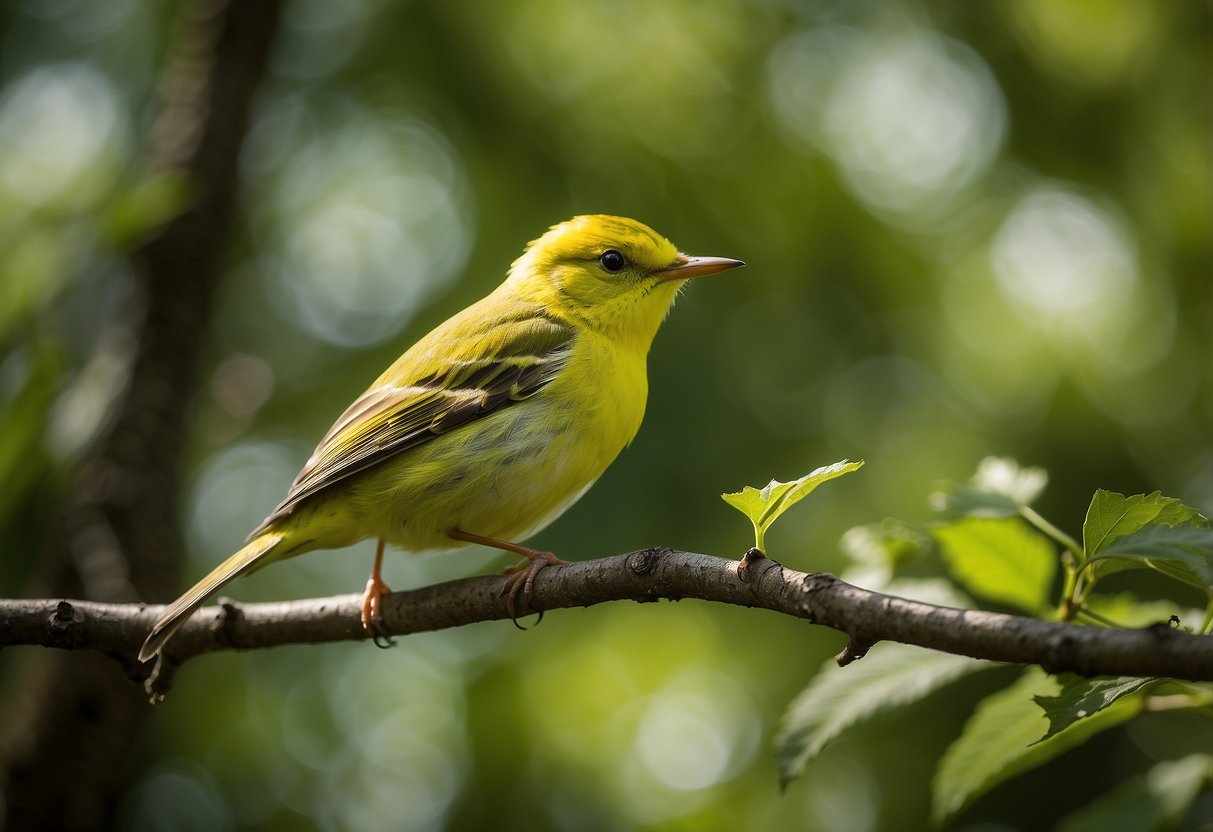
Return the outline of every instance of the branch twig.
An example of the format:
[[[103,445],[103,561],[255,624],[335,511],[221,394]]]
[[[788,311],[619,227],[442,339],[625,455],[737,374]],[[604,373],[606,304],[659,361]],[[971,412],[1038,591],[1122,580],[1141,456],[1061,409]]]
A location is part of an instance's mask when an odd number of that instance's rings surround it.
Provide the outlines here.
[[[857,659],[876,642],[890,640],[987,660],[1038,665],[1053,673],[1068,671],[1086,675],[1158,676],[1201,681],[1213,680],[1213,637],[1185,634],[1164,623],[1137,630],[1083,626],[980,611],[935,606],[860,589],[826,573],[797,573],[770,559],[753,560],[741,571],[736,561],[662,547],[546,569],[537,576],[532,612],[624,600],[699,599],[771,610],[846,632],[849,646],[838,656],[841,665]],[[225,600],[199,611],[170,642],[164,659],[147,680],[148,692],[160,696],[170,686],[172,671],[189,658],[213,651],[365,639],[359,622],[360,596],[353,594],[288,602],[243,604]],[[0,647],[18,644],[105,651],[126,665],[136,679],[149,672],[133,659],[161,606],[48,600],[0,601]],[[498,577],[475,577],[392,594],[385,601],[385,630],[400,635],[509,618]]]

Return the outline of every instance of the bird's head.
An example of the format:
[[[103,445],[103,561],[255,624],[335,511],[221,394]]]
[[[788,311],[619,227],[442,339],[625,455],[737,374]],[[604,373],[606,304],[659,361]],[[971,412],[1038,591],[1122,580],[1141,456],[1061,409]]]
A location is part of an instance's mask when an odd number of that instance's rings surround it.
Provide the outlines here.
[[[557,225],[531,244],[513,264],[505,286],[522,298],[537,301],[577,320],[580,324],[624,341],[634,341],[646,350],[682,285],[689,279],[744,265],[740,260],[715,257],[695,257],[682,254],[672,243],[639,221],[607,215],[581,215]]]

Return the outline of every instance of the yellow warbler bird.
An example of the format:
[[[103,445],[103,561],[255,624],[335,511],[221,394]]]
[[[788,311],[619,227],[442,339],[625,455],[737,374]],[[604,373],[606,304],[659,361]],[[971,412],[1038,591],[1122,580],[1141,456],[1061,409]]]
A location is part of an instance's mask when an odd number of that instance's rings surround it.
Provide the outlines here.
[[[219,587],[266,564],[312,550],[341,548],[371,537],[379,544],[363,600],[362,624],[378,639],[382,598],[390,591],[380,576],[385,543],[416,551],[478,543],[526,556],[502,590],[512,617],[519,590],[528,601],[535,575],[544,567],[564,561],[516,543],[540,531],[580,498],[639,431],[647,394],[646,357],[656,332],[685,280],[745,265],[737,259],[686,256],[645,224],[626,218],[589,214],[558,224],[528,246],[497,290],[443,323],[406,351],[334,423],[293,483],[284,501],[252,533],[247,544],[169,606],[153,627],[140,652],[140,661],[156,656],[179,626]]]

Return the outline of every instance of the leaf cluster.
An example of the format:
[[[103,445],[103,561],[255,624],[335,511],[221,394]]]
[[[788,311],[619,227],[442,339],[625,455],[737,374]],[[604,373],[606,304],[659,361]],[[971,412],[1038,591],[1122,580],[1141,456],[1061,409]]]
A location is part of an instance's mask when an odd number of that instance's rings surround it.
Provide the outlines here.
[[[971,605],[967,594],[1030,616],[1082,622],[1095,626],[1143,626],[1160,620],[1208,635],[1213,627],[1213,529],[1198,511],[1160,493],[1129,496],[1098,489],[1082,524],[1081,544],[1031,508],[1047,484],[1047,472],[993,457],[982,462],[970,483],[944,483],[930,498],[938,519],[922,526],[891,520],[850,531],[843,546],[867,575],[886,575],[890,582],[882,589]],[[1039,766],[1096,735],[1153,710],[1187,710],[1213,716],[1213,687],[1157,678],[1082,678],[1068,673],[1056,678],[1035,667],[1022,671],[1016,681],[981,700],[938,764],[933,782],[932,819],[941,826],[999,784]],[[887,643],[846,669],[826,665],[788,707],[776,744],[781,782],[786,787],[847,730],[901,709],[965,677],[997,666],[992,663]],[[1179,760],[1162,762],[1062,821],[1065,830],[1101,829],[1110,817],[1132,816],[1141,828],[1159,828],[1179,821],[1202,790],[1213,786],[1213,754],[1196,754]],[[789,507],[825,481],[856,470],[862,463],[841,462],[817,470],[798,480],[722,496],[752,520],[759,549],[770,526]],[[1191,616],[1176,603],[1101,591],[1107,576],[1131,570],[1151,570],[1204,594],[1204,611]],[[909,580],[892,576],[909,561],[936,555],[950,578]],[[1195,617],[1199,625],[1182,625]]]

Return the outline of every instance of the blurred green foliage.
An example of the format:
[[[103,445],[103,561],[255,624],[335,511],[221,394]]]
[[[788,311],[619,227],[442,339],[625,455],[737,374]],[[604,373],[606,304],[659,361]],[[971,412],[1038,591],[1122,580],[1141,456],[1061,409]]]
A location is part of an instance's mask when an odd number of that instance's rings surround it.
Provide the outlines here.
[[[698,284],[679,302],[652,353],[650,409],[640,435],[594,490],[535,542],[573,559],[662,544],[722,554],[744,552],[750,531],[715,495],[846,457],[867,459],[863,473],[823,490],[770,533],[770,547],[794,568],[841,571],[848,563],[836,542],[847,528],[889,516],[923,519],[934,481],[965,478],[980,458],[1001,453],[1048,469],[1053,483],[1036,506],[1048,517],[1081,517],[1093,489],[1174,495],[1208,515],[1213,503],[1209,97],[1207,4],[1096,0],[644,3],[525,0],[508,4],[290,0],[243,160],[244,201],[199,385],[188,487],[189,576],[201,575],[271,509],[332,418],[416,336],[493,287],[526,241],[573,213],[613,212],[647,221],[689,252],[745,258],[748,269]],[[921,829],[929,816],[930,765],[960,730],[978,697],[1008,680],[981,673],[831,748],[780,798],[771,741],[781,713],[843,637],[760,614],[688,603],[558,613],[524,635],[500,624],[410,638],[388,653],[350,644],[204,658],[189,664],[143,742],[144,769],[121,803],[123,828],[867,829]],[[130,347],[113,323],[130,312],[128,248],[190,197],[186,184],[158,178],[144,164],[157,80],[175,48],[177,3],[17,0],[0,8],[0,513],[7,555],[0,563],[0,593],[17,595],[54,517],[63,475],[99,427]],[[978,800],[958,821],[1038,829],[1156,761],[1208,749],[1209,727],[1197,717],[1154,715],[1135,720]],[[372,555],[369,546],[303,558],[231,587],[241,599],[299,597],[360,588]],[[387,580],[401,588],[500,567],[500,556],[471,552],[391,561]],[[1147,597],[1153,586],[1134,571],[1118,578]]]

